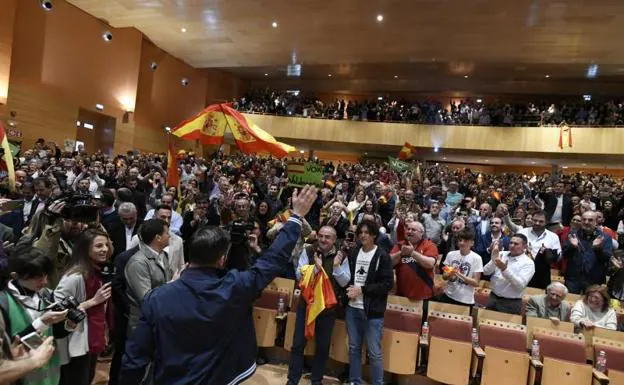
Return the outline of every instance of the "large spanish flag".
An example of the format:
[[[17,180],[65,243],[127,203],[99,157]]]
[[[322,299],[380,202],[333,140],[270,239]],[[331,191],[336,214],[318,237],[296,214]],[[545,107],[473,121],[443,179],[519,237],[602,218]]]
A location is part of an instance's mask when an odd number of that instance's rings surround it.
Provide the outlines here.
[[[233,134],[236,144],[243,153],[251,153],[268,152],[280,158],[286,157],[291,152],[296,151],[295,147],[279,142],[272,136],[227,104],[215,104],[207,107],[195,117],[183,122],[172,130],[172,134],[181,138],[189,140],[198,140],[203,144],[223,144],[225,129],[229,128]]]
[[[407,142],[406,141],[404,145],[401,149],[398,156],[399,159],[403,160],[411,158],[416,152],[416,148],[412,145]]]
[[[10,191],[15,191],[15,173],[13,161],[13,157],[6,132],[4,126],[2,122],[0,122],[0,145],[3,151],[2,163],[1,168],[6,170],[8,174],[9,188]]]
[[[326,273],[323,269],[315,274],[315,264],[306,265],[301,268],[302,278],[300,285],[302,296],[306,303],[305,332],[305,338],[309,340],[314,336],[315,326],[315,319],[326,309],[334,307],[337,303],[336,297],[331,283]],[[313,257],[309,256],[312,262]]]

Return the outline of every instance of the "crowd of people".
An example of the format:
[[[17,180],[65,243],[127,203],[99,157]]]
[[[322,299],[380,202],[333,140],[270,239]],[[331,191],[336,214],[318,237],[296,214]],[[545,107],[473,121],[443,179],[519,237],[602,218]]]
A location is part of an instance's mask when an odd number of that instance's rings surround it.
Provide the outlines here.
[[[330,103],[325,103],[312,95],[305,95],[298,92],[281,92],[273,90],[252,90],[242,97],[233,101],[234,106],[242,112],[327,119],[339,119],[359,121],[399,122],[423,124],[510,126],[528,126],[557,125],[563,122],[573,125],[604,125],[611,126],[624,124],[624,103],[618,101],[596,102],[591,101],[579,102],[569,102],[509,103],[497,101],[484,101],[475,98],[458,101],[450,101],[446,105],[434,99],[417,101],[398,100],[380,97],[371,100],[355,101],[336,100]]]
[[[547,293],[530,299],[526,314],[547,318],[567,319],[566,293],[584,294],[584,299],[572,305],[570,320],[579,329],[597,327],[619,329],[615,311],[624,299],[623,239],[624,231],[624,189],[622,181],[607,174],[490,174],[426,163],[399,173],[386,163],[368,160],[353,164],[317,161],[323,171],[323,187],[298,190],[288,184],[288,160],[252,155],[227,155],[217,152],[206,158],[190,152],[179,155],[180,186],[167,186],[167,155],[132,152],[112,158],[102,154],[66,153],[42,139],[16,157],[16,192],[3,188],[0,203],[1,273],[0,326],[4,328],[0,379],[31,384],[87,385],[92,382],[98,357],[112,354],[109,384],[166,383],[239,383],[253,374],[256,366],[256,349],[250,306],[274,276],[301,280],[304,272],[325,270],[338,303],[316,317],[315,356],[311,370],[312,384],[320,384],[325,370],[334,321],[343,317],[347,323],[350,361],[347,378],[356,385],[362,382],[362,343],[366,341],[373,385],[383,383],[381,339],[388,294],[395,293],[425,307],[430,300],[475,307],[475,289],[483,279],[491,280],[490,310],[520,314],[526,287],[543,288]],[[306,301],[299,302],[287,383],[298,384],[304,369],[305,327]],[[27,352],[17,342],[36,331],[44,341]],[[551,281],[551,266],[561,270],[566,284]],[[241,101],[239,109],[254,104]]]

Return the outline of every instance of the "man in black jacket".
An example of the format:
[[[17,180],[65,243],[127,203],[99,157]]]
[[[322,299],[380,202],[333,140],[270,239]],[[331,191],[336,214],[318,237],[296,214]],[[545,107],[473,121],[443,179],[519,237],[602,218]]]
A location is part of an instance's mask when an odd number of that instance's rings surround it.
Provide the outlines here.
[[[555,184],[552,193],[540,194],[540,198],[544,200],[545,206],[544,210],[547,216],[548,223],[560,223],[565,226],[569,226],[572,217],[573,207],[571,198],[568,194],[564,194],[564,184],[560,182]]]
[[[388,294],[393,286],[394,280],[391,258],[382,249],[375,245],[375,240],[379,233],[379,227],[374,221],[364,220],[357,226],[357,235],[362,246],[355,249],[349,254],[349,262],[351,277],[347,293],[349,301],[346,311],[346,321],[349,341],[350,383],[361,384],[361,353],[362,343],[365,337],[371,370],[371,383],[376,384],[383,384],[383,370],[381,345],[383,329],[383,319],[386,308]]]

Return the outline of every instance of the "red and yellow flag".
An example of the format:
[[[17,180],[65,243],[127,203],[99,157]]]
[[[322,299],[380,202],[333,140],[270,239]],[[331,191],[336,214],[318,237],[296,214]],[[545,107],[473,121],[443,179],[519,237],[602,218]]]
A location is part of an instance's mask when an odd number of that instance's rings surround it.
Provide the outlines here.
[[[560,149],[564,149],[564,147],[572,147],[572,130],[570,126],[569,126],[565,123],[561,123],[559,126],[560,129],[559,142],[558,144]]]
[[[326,273],[323,269],[315,274],[315,264],[306,265],[301,268],[302,277],[300,285],[302,296],[307,305],[306,310],[305,325],[305,338],[309,340],[314,336],[315,326],[315,319],[326,309],[334,307],[337,303],[336,297],[331,283]]]
[[[279,142],[272,136],[227,104],[215,104],[207,107],[196,116],[181,123],[172,130],[172,134],[186,140],[198,140],[203,144],[223,144],[226,127],[231,130],[237,145],[243,153],[252,153],[267,152],[281,158],[286,157],[289,152],[297,151],[295,147]]]
[[[398,158],[402,160],[408,159],[412,157],[412,156],[416,154],[416,148],[412,145],[407,142],[406,141],[404,145],[401,149],[398,155]]]
[[[9,191],[15,191],[15,173],[13,161],[13,158],[9,144],[7,135],[4,126],[2,122],[0,122],[0,145],[4,153],[2,160],[1,168],[6,170],[8,175],[9,187]]]
[[[167,157],[167,187],[175,186],[175,187],[179,188],[180,177],[179,172],[177,165],[176,154],[172,141],[169,141]]]

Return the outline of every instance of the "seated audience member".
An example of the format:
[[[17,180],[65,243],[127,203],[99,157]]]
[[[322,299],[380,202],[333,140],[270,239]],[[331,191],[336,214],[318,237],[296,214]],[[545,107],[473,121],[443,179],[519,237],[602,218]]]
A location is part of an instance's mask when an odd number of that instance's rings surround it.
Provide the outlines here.
[[[478,286],[483,269],[483,265],[481,257],[470,249],[474,244],[474,234],[471,230],[464,228],[457,234],[459,250],[449,252],[445,260],[444,264],[446,268],[443,273],[443,278],[447,283],[443,293],[439,298],[442,302],[460,305],[469,306],[474,305],[474,288]]]
[[[612,303],[618,301],[613,305],[624,309],[624,270],[623,268],[624,250],[616,250],[612,258],[611,258],[608,271],[610,276],[608,284],[608,292],[611,298]]]
[[[527,240],[525,236],[521,234],[516,234],[511,237],[509,245],[509,251],[505,252],[500,252],[498,243],[492,246],[492,253],[491,260],[484,268],[484,274],[491,274],[491,291],[488,303],[486,307],[487,309],[514,314],[521,314],[522,308],[522,298],[525,290],[535,271],[535,266],[533,260],[525,254],[527,244]]]
[[[590,285],[587,289],[582,300],[577,301],[572,308],[570,319],[575,326],[577,330],[588,329],[592,329],[596,327],[613,330],[617,330],[617,318],[615,310],[610,305],[610,298],[605,285]]]
[[[568,293],[567,288],[561,282],[552,282],[546,289],[546,294],[530,296],[526,306],[526,317],[549,318],[554,324],[558,324],[561,321],[568,321],[570,308],[566,300],[565,299]]]

